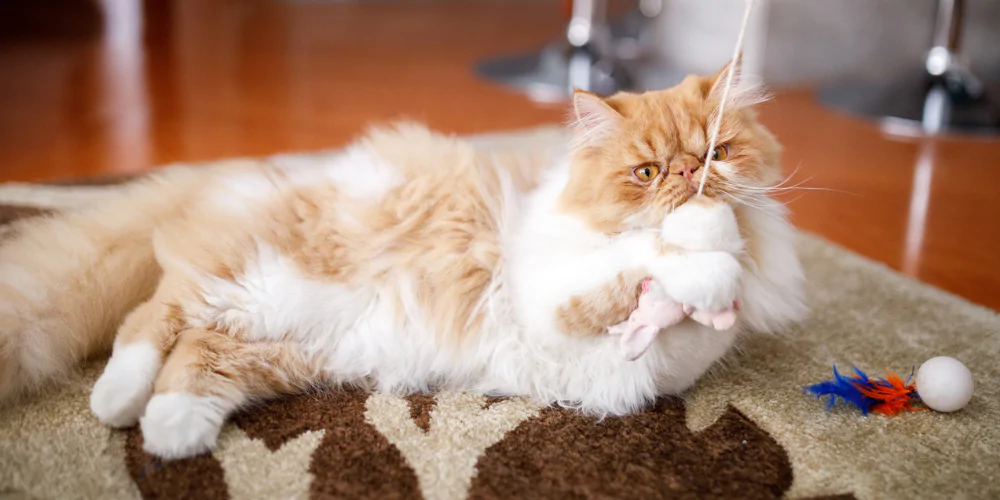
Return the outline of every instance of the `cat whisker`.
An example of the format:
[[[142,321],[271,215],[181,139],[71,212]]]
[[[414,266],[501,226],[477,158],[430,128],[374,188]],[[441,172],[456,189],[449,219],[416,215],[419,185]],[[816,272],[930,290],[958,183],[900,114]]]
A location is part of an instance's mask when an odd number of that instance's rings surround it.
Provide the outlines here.
[[[759,199],[745,196],[741,197],[730,194],[730,197],[745,205],[763,210],[766,207],[760,203],[764,201]],[[748,198],[750,199],[748,202]]]
[[[733,192],[729,192],[729,190],[723,190],[726,194],[730,196],[738,199],[742,201],[750,200],[757,203],[761,203],[765,199],[778,202],[767,196],[767,193],[762,193],[742,192],[738,190],[729,189]]]
[[[795,185],[783,187],[761,187],[747,186],[727,181],[722,182],[726,187],[732,190],[748,194],[755,193],[766,194],[779,193],[784,193],[794,191],[813,191],[830,192],[855,196],[860,196],[858,193],[832,188],[805,186],[800,185],[811,179],[811,177]]]
[[[726,191],[722,191],[722,193],[728,196],[737,202],[744,205],[759,211],[764,214],[778,221],[785,221],[783,219],[765,209],[765,207],[749,202],[745,199],[734,195]]]
[[[772,187],[780,187],[787,183],[797,174],[801,167],[802,163],[801,164],[801,160],[787,177],[779,183]],[[808,178],[811,179],[812,177]]]
[[[779,189],[791,180],[800,169],[801,167],[801,161],[793,171],[780,182],[772,186],[765,187],[749,186],[737,183],[730,179],[722,178],[721,181],[736,187],[759,190],[768,190]],[[812,176],[803,181],[804,182],[812,179]],[[802,185],[801,181],[798,185]]]
[[[768,197],[762,195],[736,194],[725,192],[724,193],[728,196],[739,203],[764,212],[771,216],[776,216],[768,210],[772,205],[771,203],[779,205],[786,205],[787,203]]]
[[[777,191],[798,188],[815,177],[811,176],[802,180],[796,184],[788,186],[784,186],[791,178],[787,178],[782,182],[772,186],[751,186],[739,183],[733,180],[727,179],[725,182],[734,186],[746,189],[768,191]]]
[[[787,206],[788,205],[804,197],[807,193],[802,193],[789,200],[785,201],[780,201],[780,203]]]
[[[802,186],[816,176],[811,176],[804,179],[793,185],[786,186],[786,184],[792,180],[801,168],[801,161],[791,173],[780,182],[772,186],[762,187],[745,185],[730,179],[722,179],[721,182],[725,184],[731,189],[746,192],[751,191],[765,193],[778,193],[792,191],[824,191],[850,195],[853,196],[860,196],[860,194],[853,192],[832,188],[808,186]]]

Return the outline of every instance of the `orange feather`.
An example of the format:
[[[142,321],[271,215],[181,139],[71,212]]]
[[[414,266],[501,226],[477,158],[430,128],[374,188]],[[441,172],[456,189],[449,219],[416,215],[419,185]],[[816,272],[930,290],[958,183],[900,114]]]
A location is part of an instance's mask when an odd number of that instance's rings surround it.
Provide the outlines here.
[[[905,411],[923,411],[927,408],[915,408],[909,403],[916,390],[915,383],[907,384],[896,373],[887,370],[888,376],[885,383],[868,385],[856,384],[856,386],[861,393],[870,398],[882,401],[871,408],[873,412],[889,416],[895,415]]]

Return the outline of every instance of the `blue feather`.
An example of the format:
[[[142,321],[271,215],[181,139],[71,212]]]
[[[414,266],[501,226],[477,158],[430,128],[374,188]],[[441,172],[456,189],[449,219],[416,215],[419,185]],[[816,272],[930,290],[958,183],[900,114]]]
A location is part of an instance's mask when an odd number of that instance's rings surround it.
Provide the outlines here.
[[[814,384],[806,387],[806,391],[821,399],[825,396],[829,396],[826,409],[829,410],[833,408],[839,398],[861,410],[863,414],[867,415],[873,405],[877,404],[879,401],[866,396],[859,390],[856,384],[868,386],[877,385],[877,381],[873,381],[862,371],[854,366],[856,377],[847,377],[840,374],[834,364],[833,369],[834,375],[833,379]]]

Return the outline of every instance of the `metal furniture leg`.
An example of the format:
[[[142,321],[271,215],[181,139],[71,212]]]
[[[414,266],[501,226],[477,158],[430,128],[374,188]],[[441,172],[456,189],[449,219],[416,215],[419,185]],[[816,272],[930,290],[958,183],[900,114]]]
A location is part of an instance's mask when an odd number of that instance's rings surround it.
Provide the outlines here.
[[[637,10],[624,18],[610,23],[606,18],[605,0],[572,0],[572,8],[564,37],[555,40],[538,51],[491,58],[478,63],[475,69],[480,76],[525,93],[537,101],[558,102],[567,99],[575,88],[608,95],[619,90],[634,90],[638,88],[630,58],[640,59],[642,49],[636,48],[639,32],[648,25],[641,20],[655,17],[659,12],[660,0],[642,0]]]
[[[962,14],[965,0],[939,0],[932,47],[927,54],[923,69],[905,77],[877,84],[839,84],[822,89],[819,94],[820,100],[831,107],[880,121],[888,132],[911,135],[962,134],[1000,134],[1000,89],[983,85],[972,73],[959,62]]]

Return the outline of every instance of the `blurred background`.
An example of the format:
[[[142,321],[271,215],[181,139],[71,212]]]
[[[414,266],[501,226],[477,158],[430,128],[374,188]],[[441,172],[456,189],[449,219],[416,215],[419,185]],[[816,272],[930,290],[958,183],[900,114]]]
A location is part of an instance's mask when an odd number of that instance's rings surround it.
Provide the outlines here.
[[[408,117],[449,133],[496,132],[564,122],[570,87],[606,92],[668,87],[688,73],[714,73],[729,59],[743,12],[744,0],[511,0],[371,1],[273,0],[7,0],[0,3],[0,181],[41,182],[133,174],[167,164],[338,147],[353,138],[369,123]],[[758,0],[745,41],[746,72],[771,87],[776,97],[761,107],[761,118],[785,146],[784,162],[792,183],[824,190],[794,190],[786,195],[796,224],[906,273],[994,308],[1000,308],[1000,205],[996,191],[1000,175],[999,115],[995,89],[1000,79],[1000,2],[991,0]]]

